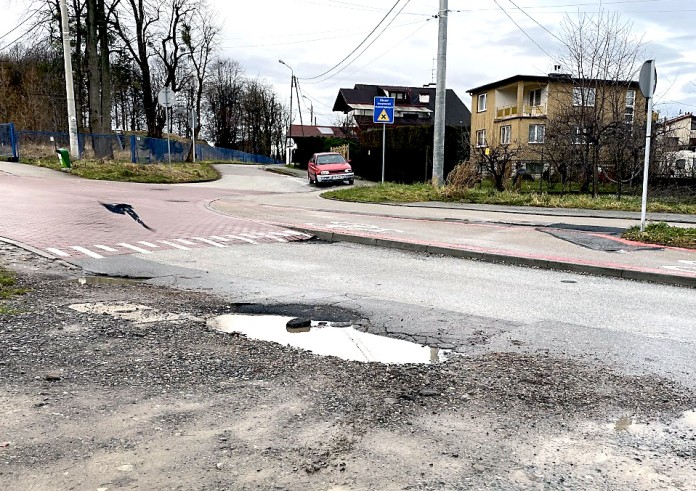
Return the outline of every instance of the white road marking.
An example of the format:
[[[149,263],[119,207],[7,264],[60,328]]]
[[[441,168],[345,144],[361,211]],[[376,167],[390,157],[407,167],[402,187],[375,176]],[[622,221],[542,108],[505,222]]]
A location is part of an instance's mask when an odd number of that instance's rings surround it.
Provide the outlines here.
[[[684,260],[679,260],[680,265],[675,266],[671,265],[663,266],[664,269],[692,274],[696,274],[696,261]]]
[[[139,241],[138,243],[146,246],[152,248],[159,248],[159,246],[155,244],[145,241]]]
[[[281,242],[285,243],[288,241],[285,239],[280,237],[276,237],[277,233],[270,232],[266,234],[265,233],[265,237]]]
[[[210,236],[211,239],[214,239],[218,241],[225,242],[229,242],[230,239],[224,238],[226,237],[216,236]]]
[[[137,252],[145,254],[149,254],[153,252],[136,246],[125,243],[118,243],[117,245],[130,249]]]
[[[257,244],[259,243],[255,241],[248,238],[235,235],[226,234],[225,237],[229,237],[237,240],[253,244]]]
[[[193,242],[189,241],[185,239],[173,239],[176,240],[178,242],[182,243],[186,245],[189,245],[193,246],[197,245]]]
[[[328,224],[323,225],[312,223],[306,223],[306,225],[311,226],[316,226],[325,227],[333,229],[338,229],[378,233],[389,232],[403,233],[403,231],[396,229],[378,227],[378,226],[367,224],[362,224],[346,222],[341,222],[335,221]]]
[[[68,257],[71,255],[58,249],[52,248],[47,248],[46,250],[56,255],[63,257]]]
[[[164,240],[160,240],[157,242],[182,250],[191,250],[190,248],[171,242]]]
[[[219,243],[212,240],[200,237],[193,237],[193,239],[200,241],[207,244],[212,245],[216,247],[222,248],[227,247],[224,245]]]
[[[94,245],[94,247],[101,249],[108,252],[118,252],[117,250],[108,246],[102,245],[96,244],[98,245]]]
[[[93,258],[100,259],[105,257],[101,255],[83,247],[79,246],[71,246],[71,248],[88,256]]]

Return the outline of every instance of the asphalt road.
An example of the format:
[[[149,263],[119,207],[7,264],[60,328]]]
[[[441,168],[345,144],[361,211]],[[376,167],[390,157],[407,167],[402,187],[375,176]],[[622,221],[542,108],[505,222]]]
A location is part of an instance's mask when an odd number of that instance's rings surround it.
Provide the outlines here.
[[[696,358],[696,295],[689,289],[509,266],[341,243],[287,242],[279,235],[245,241],[209,239],[218,245],[198,241],[194,246],[150,248],[145,254],[133,250],[100,257],[73,256],[64,259],[96,273],[150,278],[155,283],[225,295],[231,302],[255,304],[258,309],[283,313],[283,305],[297,304],[344,307],[366,322],[370,330],[468,353],[495,351],[544,351],[612,363],[630,373],[656,373],[696,387],[692,360]],[[287,230],[264,222],[263,217],[274,223],[284,214],[286,222],[303,221],[314,212],[282,207],[291,201],[316,200],[316,192],[305,180],[267,173],[253,167],[223,167],[224,179],[216,183],[180,186],[151,186],[88,182],[62,177],[53,181],[48,195],[39,189],[51,175],[13,179],[10,186],[17,199],[11,210],[14,227],[2,226],[4,236],[19,241],[36,240],[37,244],[48,244],[57,232],[65,245],[98,232],[100,242],[116,243],[121,234],[132,236],[132,243],[147,232],[127,217],[109,214],[96,205],[96,198],[133,202],[154,226],[166,230],[169,244],[185,233],[203,238],[226,231],[233,235],[243,226],[247,232],[277,233]],[[447,238],[461,237],[464,223],[451,225],[408,217],[394,218],[367,215],[348,223],[374,231],[374,227],[395,230],[437,230]],[[471,227],[485,229],[484,246],[495,243],[495,236],[522,233],[508,223],[492,223],[494,213],[470,211]],[[501,221],[552,223],[559,217],[510,215],[497,218]],[[590,224],[606,227],[625,226],[630,220],[592,218]],[[223,196],[226,212],[238,217],[223,216],[211,210],[209,204]],[[545,233],[527,238],[532,248],[533,239],[561,242]],[[56,223],[57,216],[39,212],[58,208],[64,219]],[[18,197],[41,196],[28,207]],[[581,249],[576,244],[564,243],[559,247]],[[414,208],[403,208],[406,215],[419,212]]]

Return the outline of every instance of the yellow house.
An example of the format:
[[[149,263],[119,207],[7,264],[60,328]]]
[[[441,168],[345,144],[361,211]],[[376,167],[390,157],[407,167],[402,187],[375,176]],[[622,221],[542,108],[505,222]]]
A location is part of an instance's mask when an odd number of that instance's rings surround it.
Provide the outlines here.
[[[589,137],[580,120],[574,128],[571,119],[580,113],[601,115],[601,119],[633,125],[645,120],[645,100],[639,91],[638,82],[630,81],[611,81],[596,79],[576,79],[567,74],[553,73],[547,76],[517,75],[471,89],[467,92],[472,96],[471,115],[471,145],[472,155],[482,148],[503,145],[514,145],[519,148],[514,163],[524,165],[532,173],[540,173],[544,167],[542,150],[547,142],[549,124],[556,122],[556,132],[559,120],[566,120],[570,143],[579,143],[581,139]],[[591,118],[583,117],[585,121]]]

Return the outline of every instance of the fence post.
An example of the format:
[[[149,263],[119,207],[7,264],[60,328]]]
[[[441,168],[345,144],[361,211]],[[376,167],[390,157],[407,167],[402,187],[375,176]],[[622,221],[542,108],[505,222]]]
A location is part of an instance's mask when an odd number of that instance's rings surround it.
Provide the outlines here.
[[[18,147],[17,143],[16,138],[14,123],[10,122],[9,125],[10,139],[12,148],[13,156],[18,162],[19,160],[19,156]]]
[[[132,163],[137,163],[137,157],[136,136],[134,135],[130,135],[131,160]]]

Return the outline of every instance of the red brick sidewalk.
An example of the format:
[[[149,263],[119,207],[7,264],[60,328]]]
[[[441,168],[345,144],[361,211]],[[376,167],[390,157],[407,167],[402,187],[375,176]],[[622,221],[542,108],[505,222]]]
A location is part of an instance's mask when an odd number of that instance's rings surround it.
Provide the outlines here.
[[[204,247],[224,247],[305,240],[310,237],[284,228],[222,215],[205,208],[209,200],[223,196],[232,197],[250,193],[236,192],[222,189],[167,185],[134,184],[66,179],[43,179],[0,175],[0,236],[26,244],[61,258],[98,258],[122,254],[148,253],[165,249],[187,250]],[[126,215],[114,214],[98,203],[128,203],[153,231],[148,230]]]

